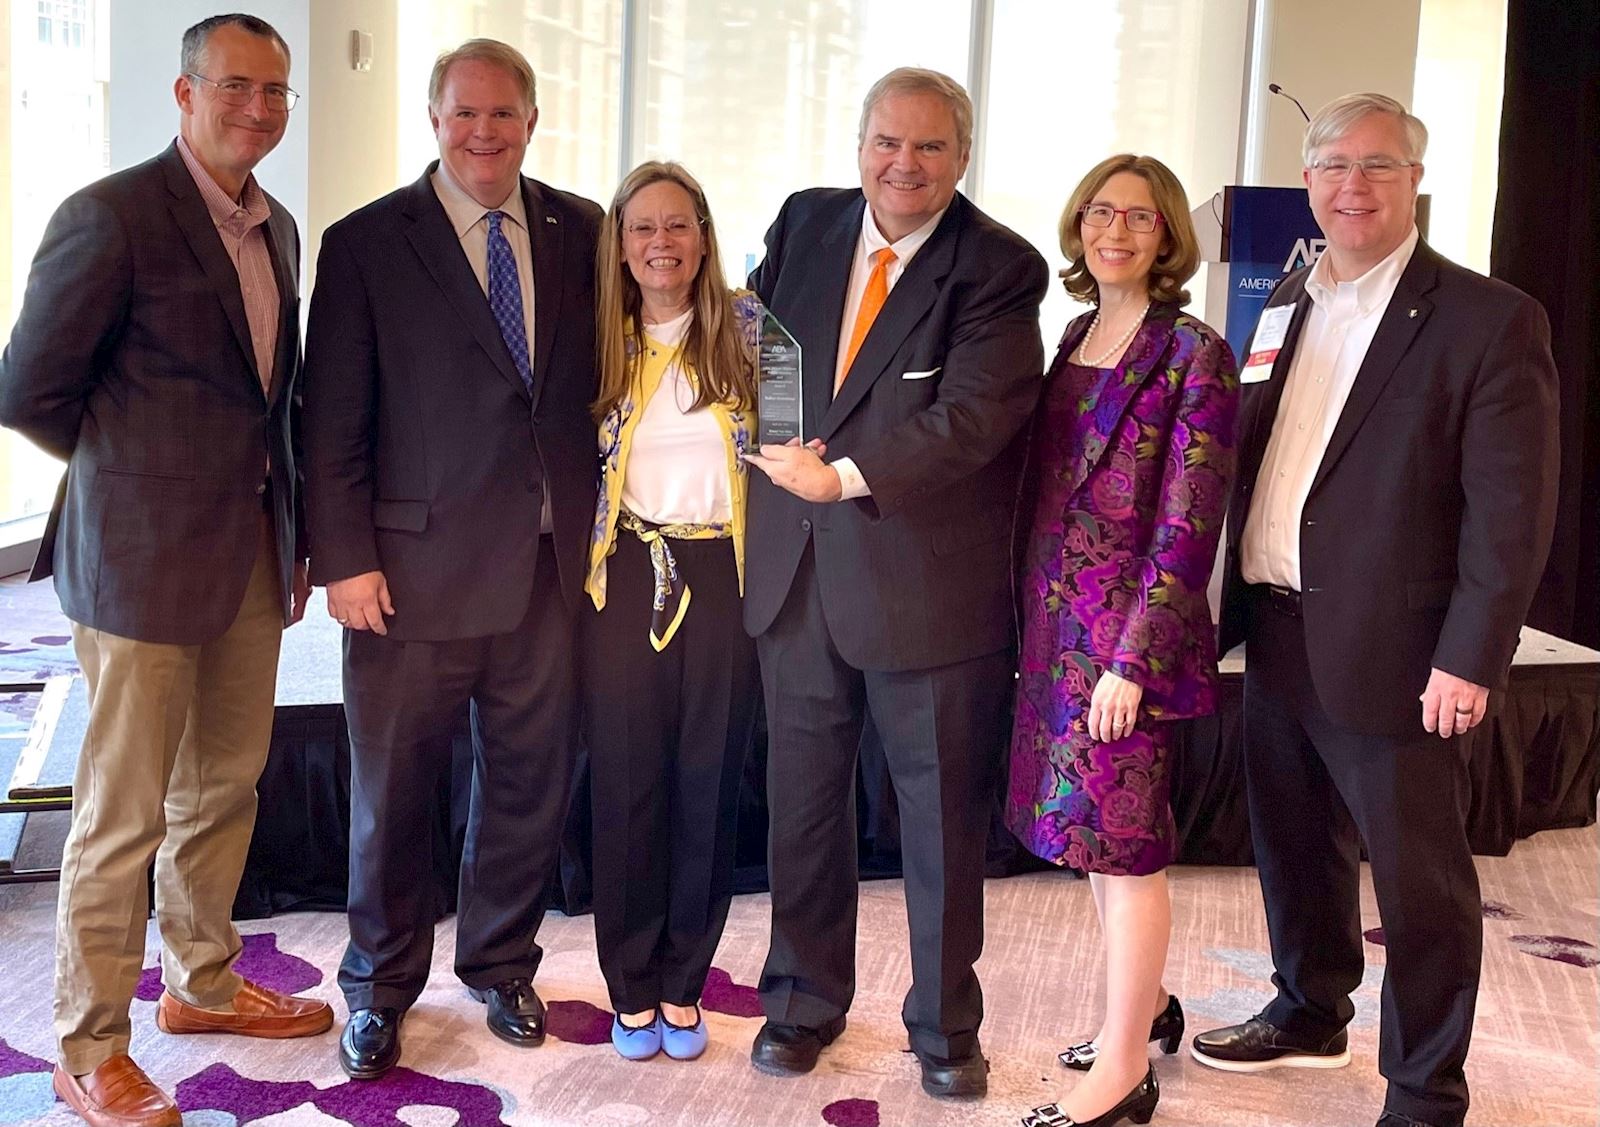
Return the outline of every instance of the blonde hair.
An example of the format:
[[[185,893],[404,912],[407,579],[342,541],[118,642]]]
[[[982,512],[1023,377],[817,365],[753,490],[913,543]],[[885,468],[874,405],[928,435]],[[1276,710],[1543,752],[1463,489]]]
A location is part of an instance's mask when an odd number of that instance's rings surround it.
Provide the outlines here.
[[[1375,113],[1395,117],[1401,125],[1407,151],[1401,155],[1404,159],[1421,164],[1425,155],[1429,134],[1421,120],[1408,112],[1400,102],[1385,95],[1374,93],[1353,93],[1336,98],[1319,109],[1307,125],[1302,149],[1303,165],[1309,169],[1318,149],[1341,138],[1361,119]]]
[[[970,96],[961,85],[942,73],[927,68],[901,67],[887,73],[875,82],[864,98],[858,131],[858,147],[865,143],[868,124],[873,109],[886,97],[893,95],[931,94],[945,101],[953,117],[960,156],[966,156],[971,150],[974,114]]]
[[[642,294],[623,257],[623,213],[634,195],[651,184],[669,182],[683,189],[690,197],[703,234],[706,249],[691,289],[692,315],[682,347],[683,363],[699,378],[691,411],[715,402],[748,409],[754,402],[754,357],[739,331],[722,267],[715,229],[701,186],[683,166],[675,162],[648,161],[633,169],[619,185],[602,222],[596,262],[596,321],[599,392],[592,409],[598,421],[622,400],[637,377],[643,355]]]
[[[533,69],[523,54],[509,44],[489,38],[473,38],[438,56],[431,72],[428,90],[429,106],[438,109],[444,85],[449,69],[458,62],[473,61],[499,66],[511,74],[522,88],[525,101],[530,110],[536,109],[536,79]]]
[[[1061,216],[1058,228],[1060,247],[1069,264],[1061,273],[1065,288],[1074,298],[1088,303],[1096,300],[1097,284],[1089,270],[1084,253],[1081,208],[1089,203],[1113,176],[1127,171],[1145,179],[1161,218],[1162,245],[1150,273],[1149,291],[1152,300],[1185,304],[1191,298],[1184,285],[1197,271],[1200,261],[1200,246],[1190,215],[1186,194],[1176,176],[1159,159],[1124,153],[1107,158],[1091,169],[1072,193]]]

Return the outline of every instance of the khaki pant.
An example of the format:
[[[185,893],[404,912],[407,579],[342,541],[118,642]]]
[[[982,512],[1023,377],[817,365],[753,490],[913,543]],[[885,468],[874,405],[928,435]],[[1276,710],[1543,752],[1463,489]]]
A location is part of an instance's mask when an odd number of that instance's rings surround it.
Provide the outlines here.
[[[183,1001],[205,1007],[226,1006],[241,985],[232,967],[242,945],[230,915],[254,827],[257,781],[265,764],[272,728],[277,666],[283,619],[272,533],[264,521],[261,543],[241,607],[229,629],[214,642],[185,646],[141,642],[73,624],[74,645],[88,688],[89,721],[74,780],[72,822],[63,855],[57,917],[54,1020],[60,1064],[72,1074],[85,1074],[129,1047],[129,1010],[143,962],[148,905],[147,869],[155,861],[156,914],[163,947],[161,959],[165,988]],[[196,582],[203,582],[203,561],[197,561]]]

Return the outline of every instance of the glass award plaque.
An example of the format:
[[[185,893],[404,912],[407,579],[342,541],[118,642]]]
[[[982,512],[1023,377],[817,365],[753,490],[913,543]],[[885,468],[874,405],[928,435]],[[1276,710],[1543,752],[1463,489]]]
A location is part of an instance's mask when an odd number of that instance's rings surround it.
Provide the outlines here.
[[[757,387],[758,443],[782,444],[801,436],[803,408],[801,346],[770,311],[763,308],[757,354]]]

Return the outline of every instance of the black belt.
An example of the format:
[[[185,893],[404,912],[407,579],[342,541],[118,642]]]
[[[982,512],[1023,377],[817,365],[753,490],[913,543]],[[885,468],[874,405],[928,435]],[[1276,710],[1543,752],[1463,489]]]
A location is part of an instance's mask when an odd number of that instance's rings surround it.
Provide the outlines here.
[[[1297,618],[1302,617],[1302,594],[1290,588],[1267,584],[1257,584],[1254,588],[1260,598],[1264,599],[1272,609],[1282,614]]]

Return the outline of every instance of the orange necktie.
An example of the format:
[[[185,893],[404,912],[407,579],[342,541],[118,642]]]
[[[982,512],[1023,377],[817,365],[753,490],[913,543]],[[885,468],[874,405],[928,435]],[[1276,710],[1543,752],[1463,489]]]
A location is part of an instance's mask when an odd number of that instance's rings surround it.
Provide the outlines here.
[[[897,259],[892,249],[882,248],[871,255],[872,268],[870,272],[851,334],[844,364],[839,370],[834,391],[836,395],[850,369],[863,341],[884,304],[888,294],[888,268]]]

